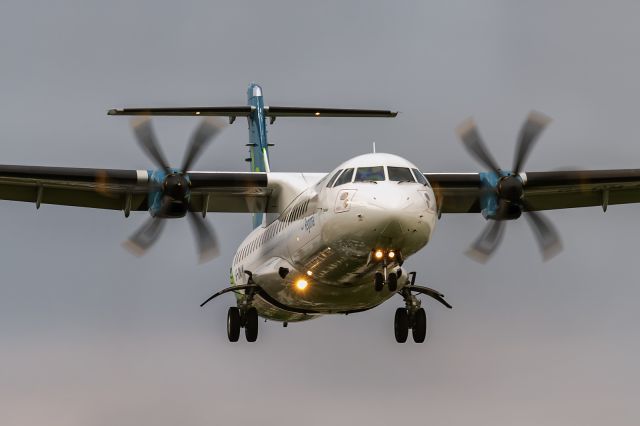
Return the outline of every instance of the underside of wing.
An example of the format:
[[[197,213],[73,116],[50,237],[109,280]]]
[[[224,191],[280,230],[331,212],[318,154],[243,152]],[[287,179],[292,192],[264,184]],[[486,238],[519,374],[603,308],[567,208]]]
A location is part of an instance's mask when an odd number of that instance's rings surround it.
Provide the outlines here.
[[[523,173],[524,187],[524,198],[527,202],[527,211],[533,211],[598,206],[605,208],[609,205],[636,203],[640,202],[640,169],[619,169],[617,170],[598,170],[531,172]],[[441,213],[479,213],[481,209],[480,199],[483,191],[480,173],[433,173],[425,175],[433,187]]]
[[[640,202],[640,169],[622,169],[618,170],[566,171],[542,172],[532,172],[526,173],[525,196],[530,206],[529,210],[545,210],[595,206],[600,206],[606,209],[608,205],[635,203]]]
[[[105,209],[134,211],[147,209],[147,192],[145,186],[148,180],[147,171],[58,167],[28,166],[0,165],[0,199],[35,203],[38,208],[42,204],[52,204]]]
[[[0,199],[34,203],[38,207],[42,204],[50,204],[103,209],[122,210],[127,214],[131,211],[145,211],[149,208],[148,201],[150,172],[146,170],[130,170],[0,165]],[[208,212],[233,212],[244,213],[265,211],[269,193],[266,173],[234,172],[191,172],[190,176],[192,183],[192,196],[194,209],[201,212],[204,206]]]
[[[434,191],[436,198],[436,202],[440,213],[476,213],[480,212],[480,205],[479,200],[481,185],[479,173],[428,173],[424,175],[430,183]]]

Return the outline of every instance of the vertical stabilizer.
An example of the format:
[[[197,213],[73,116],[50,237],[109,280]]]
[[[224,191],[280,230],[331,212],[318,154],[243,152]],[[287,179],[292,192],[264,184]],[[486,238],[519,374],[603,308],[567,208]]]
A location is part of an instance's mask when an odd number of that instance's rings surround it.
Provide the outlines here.
[[[262,91],[261,87],[255,83],[251,83],[248,88],[247,93],[247,97],[248,105],[252,107],[252,111],[248,117],[249,137],[249,149],[250,155],[251,171],[256,172],[270,172],[266,121]],[[253,213],[253,224],[254,228],[262,225],[264,213]]]

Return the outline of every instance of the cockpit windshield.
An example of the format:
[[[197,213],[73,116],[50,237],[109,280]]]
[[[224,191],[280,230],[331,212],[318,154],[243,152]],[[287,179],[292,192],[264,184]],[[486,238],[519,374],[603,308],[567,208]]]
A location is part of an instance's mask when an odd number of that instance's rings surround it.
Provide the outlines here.
[[[428,181],[427,180],[423,174],[417,169],[413,169],[413,171],[418,182],[424,185],[429,185]]]
[[[356,171],[354,182],[370,182],[385,181],[385,175],[383,166],[375,166],[373,167],[358,167]]]
[[[388,166],[387,168],[388,172],[389,179],[390,181],[405,182],[416,182],[409,168]]]

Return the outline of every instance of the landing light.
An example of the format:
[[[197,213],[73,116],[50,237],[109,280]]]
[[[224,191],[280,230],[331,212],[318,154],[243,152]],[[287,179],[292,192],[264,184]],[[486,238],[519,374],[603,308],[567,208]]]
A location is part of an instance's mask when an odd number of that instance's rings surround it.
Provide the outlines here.
[[[395,257],[395,252],[393,251],[389,251],[388,254],[388,258],[390,259],[394,259]]]
[[[298,279],[295,283],[296,288],[301,291],[306,289],[308,285],[308,282],[304,279],[300,278],[302,279]]]
[[[313,271],[309,270],[306,272],[307,275],[311,277],[313,275]]]
[[[379,260],[383,258],[384,254],[382,250],[377,250],[374,255],[375,255],[375,258]]]

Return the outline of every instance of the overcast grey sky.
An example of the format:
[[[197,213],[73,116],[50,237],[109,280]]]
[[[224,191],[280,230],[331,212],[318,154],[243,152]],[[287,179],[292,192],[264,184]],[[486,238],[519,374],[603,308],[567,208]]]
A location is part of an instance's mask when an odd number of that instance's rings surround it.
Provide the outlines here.
[[[431,329],[426,345],[394,343],[392,314],[402,299],[393,299],[373,311],[347,317],[328,317],[284,329],[274,322],[262,325],[258,344],[229,344],[224,331],[230,296],[200,310],[199,302],[228,283],[228,268],[235,248],[250,229],[250,217],[220,214],[207,216],[218,232],[224,252],[218,260],[198,267],[192,237],[185,220],[170,222],[158,244],[142,259],[132,258],[119,244],[146,219],[144,213],[125,218],[117,212],[1,202],[0,363],[0,425],[113,425],[294,424],[348,424],[387,425],[401,421],[445,425],[637,425],[640,371],[637,361],[640,345],[637,272],[640,206],[612,206],[605,215],[597,208],[549,213],[564,238],[564,253],[543,264],[526,221],[509,223],[504,243],[488,265],[478,265],[462,254],[485,225],[480,215],[442,216],[431,244],[407,262],[422,282],[442,291],[454,306],[452,312],[426,300]],[[528,161],[527,170],[639,167],[638,137],[640,54],[640,5],[634,1],[307,1],[232,2],[196,1],[2,1],[0,5],[0,163],[146,169],[150,164],[135,144],[126,119],[105,116],[110,106],[243,105],[248,82],[261,82],[268,104],[392,108],[402,112],[396,120],[340,119],[282,119],[269,128],[274,171],[329,171],[348,157],[367,152],[375,139],[378,149],[408,157],[426,171],[479,171],[455,138],[454,127],[473,114],[498,161],[510,165],[516,133],[528,110],[535,108],[555,118]],[[197,163],[199,169],[246,170],[246,126],[238,120]],[[165,117],[154,122],[167,155],[178,162],[196,120]]]

